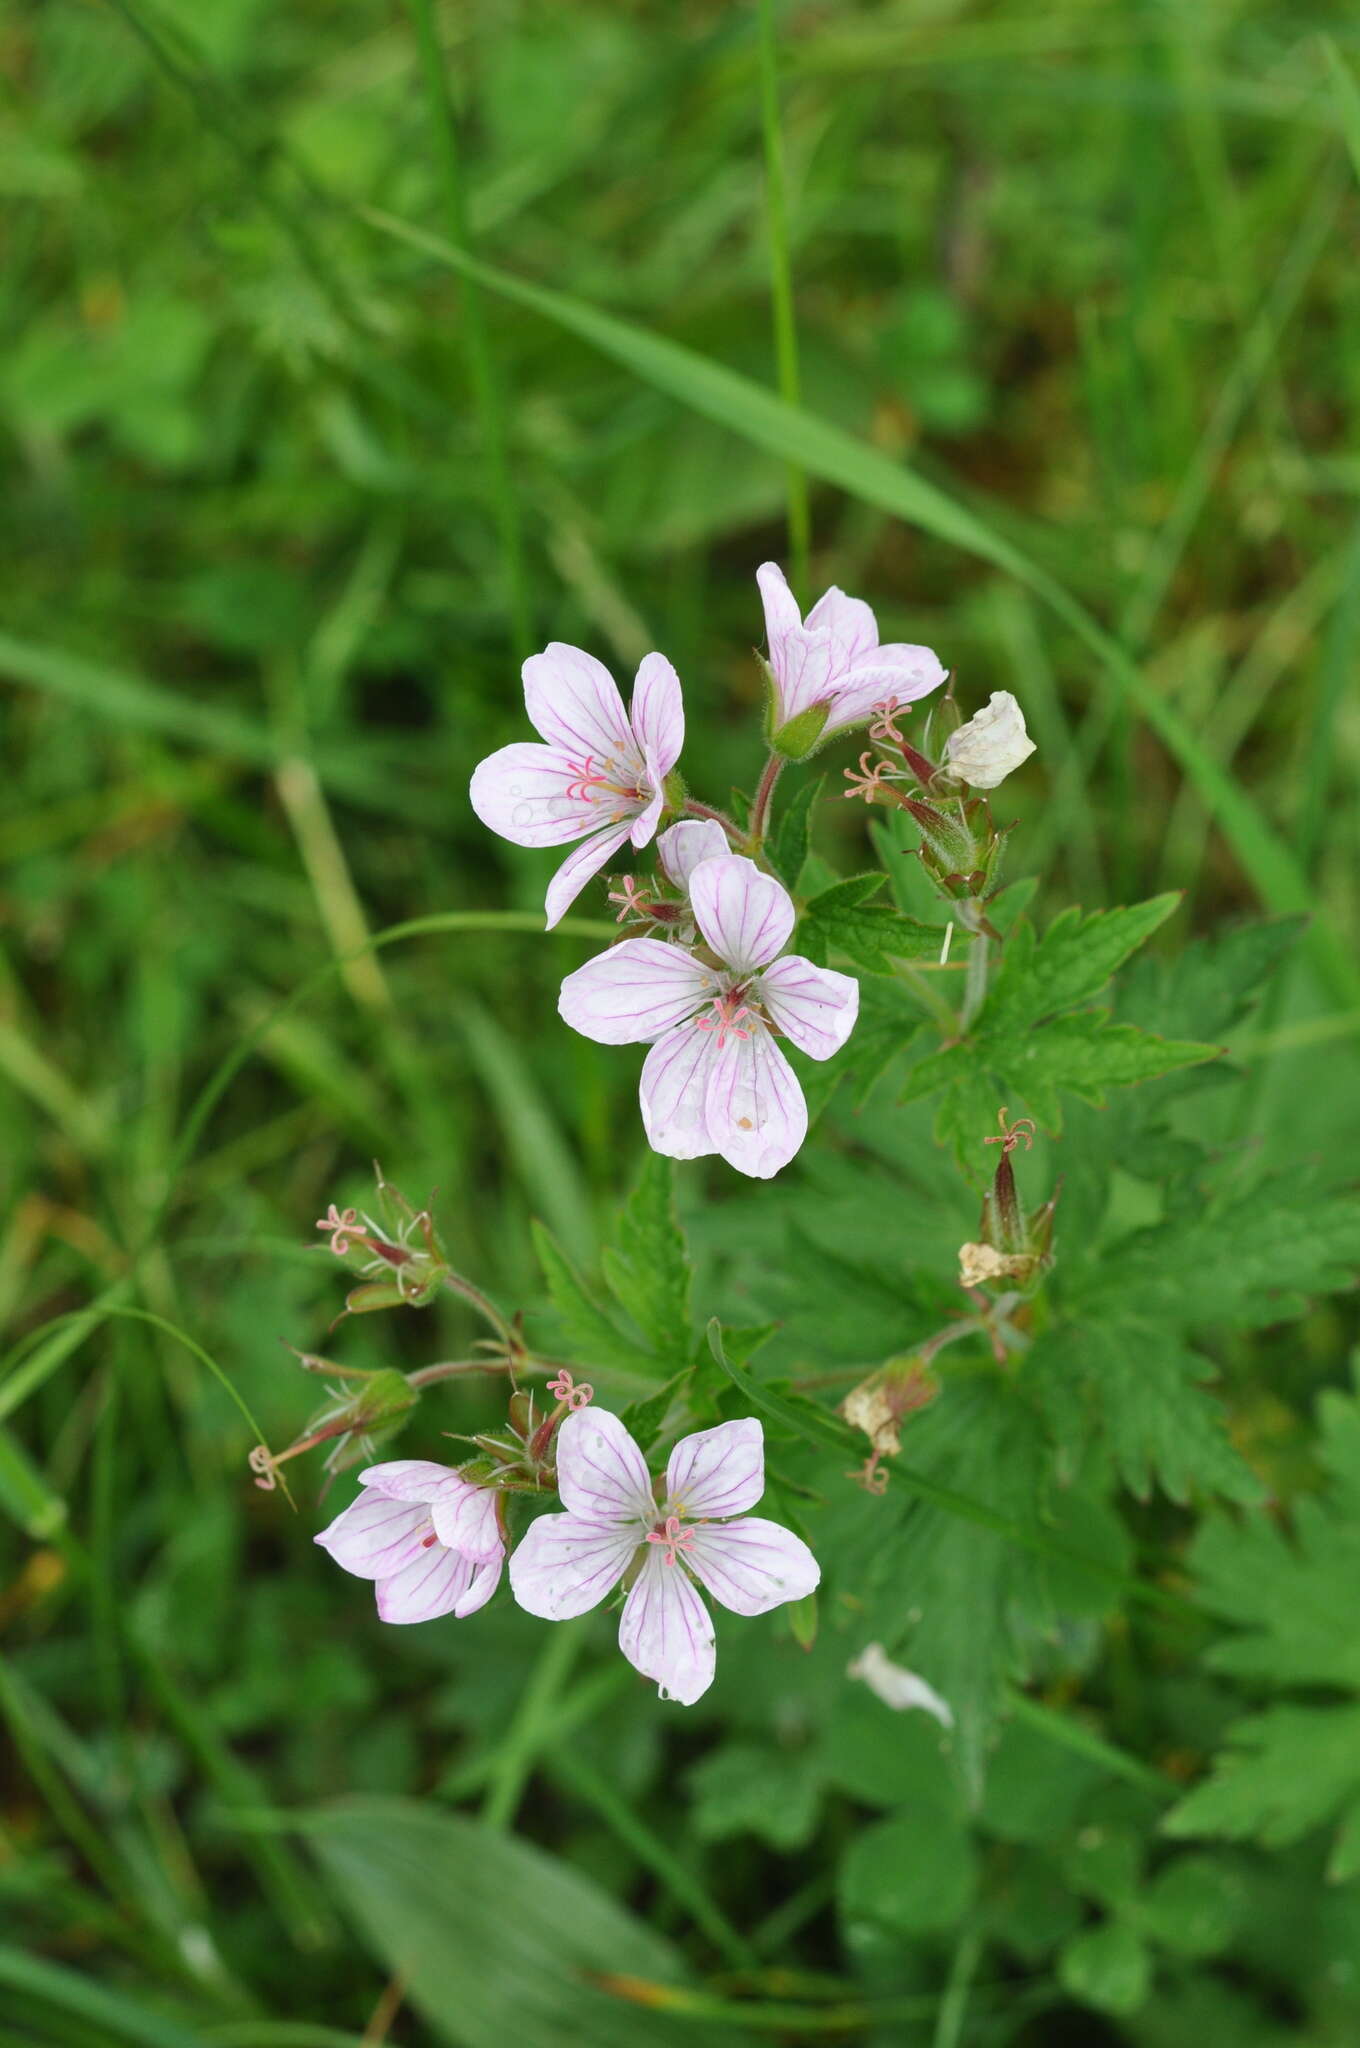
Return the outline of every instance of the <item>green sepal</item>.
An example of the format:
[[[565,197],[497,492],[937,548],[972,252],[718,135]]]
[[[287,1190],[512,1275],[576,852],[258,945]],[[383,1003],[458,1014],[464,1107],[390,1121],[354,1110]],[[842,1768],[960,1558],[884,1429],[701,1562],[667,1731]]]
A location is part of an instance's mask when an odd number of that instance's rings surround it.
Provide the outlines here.
[[[795,762],[803,761],[815,752],[826,725],[830,707],[826,704],[815,705],[787,720],[770,735],[770,744],[773,750],[787,760]]]

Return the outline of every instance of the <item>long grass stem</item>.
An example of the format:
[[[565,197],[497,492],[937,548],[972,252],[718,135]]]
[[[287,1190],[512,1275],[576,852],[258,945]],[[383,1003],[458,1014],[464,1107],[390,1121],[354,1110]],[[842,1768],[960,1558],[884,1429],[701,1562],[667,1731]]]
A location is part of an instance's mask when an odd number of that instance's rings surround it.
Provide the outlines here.
[[[519,661],[532,652],[532,615],[524,556],[520,510],[508,453],[505,404],[479,285],[466,275],[459,280],[464,345],[486,463],[486,488],[498,532],[512,641]],[[459,249],[471,249],[461,149],[456,117],[431,0],[408,0],[429,105],[449,239]]]
[[[766,192],[766,220],[777,378],[780,395],[789,404],[799,405],[801,388],[788,229],[788,212],[781,123],[774,0],[759,0],[760,93]],[[808,598],[810,539],[810,507],[807,475],[792,461],[785,466],[791,586],[803,604]]]

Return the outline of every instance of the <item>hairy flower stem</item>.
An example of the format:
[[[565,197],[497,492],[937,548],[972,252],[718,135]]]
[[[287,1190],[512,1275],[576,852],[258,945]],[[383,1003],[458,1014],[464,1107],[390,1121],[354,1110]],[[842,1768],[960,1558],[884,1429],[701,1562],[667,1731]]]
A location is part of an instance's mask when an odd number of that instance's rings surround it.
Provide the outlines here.
[[[509,1359],[463,1359],[438,1362],[406,1374],[407,1384],[414,1388],[422,1388],[445,1381],[477,1374],[502,1374],[513,1370]],[[547,1368],[528,1367],[529,1371]],[[517,1369],[527,1369],[521,1364]]]
[[[728,836],[730,843],[739,840],[742,835],[734,820],[725,813],[714,807],[692,798],[687,798],[684,807],[685,815],[691,816],[718,823]]]
[[[506,1319],[485,1294],[461,1276],[449,1271],[444,1274],[444,1284],[448,1289],[468,1302],[495,1330],[513,1356],[520,1348],[517,1337]]]
[[[758,852],[764,841],[769,808],[773,792],[784,765],[783,757],[772,752],[767,761],[753,802],[749,824],[750,844],[753,852]]]

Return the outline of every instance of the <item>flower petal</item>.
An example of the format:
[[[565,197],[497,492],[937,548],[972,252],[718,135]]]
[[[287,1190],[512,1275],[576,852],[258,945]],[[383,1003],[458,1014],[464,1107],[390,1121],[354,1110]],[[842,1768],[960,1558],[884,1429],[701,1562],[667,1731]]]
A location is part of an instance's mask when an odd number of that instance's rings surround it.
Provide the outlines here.
[[[750,1417],[724,1423],[682,1438],[671,1452],[666,1474],[667,1512],[695,1521],[742,1514],[760,1499],[764,1489],[763,1427],[758,1419]]]
[[[786,1059],[763,1026],[758,1026],[747,1039],[731,1035],[711,1060],[705,1100],[705,1121],[715,1148],[738,1171],[757,1178],[771,1178],[796,1154],[807,1132],[807,1109],[801,1087]]]
[[[771,643],[770,660],[778,688],[777,720],[781,723],[818,704],[830,702],[840,682],[834,671],[834,645],[828,633],[815,634],[799,629],[787,633]]]
[[[749,1517],[732,1522],[699,1524],[692,1529],[692,1541],[683,1551],[685,1562],[715,1598],[729,1610],[745,1615],[755,1615],[810,1594],[820,1582],[820,1569],[813,1554],[801,1539],[780,1525],[763,1518]]]
[[[807,630],[827,633],[831,641],[833,674],[838,676],[849,671],[878,648],[878,630],[874,613],[865,601],[848,597],[839,587],[832,586],[810,611],[804,623]]]
[[[715,1667],[715,1648],[712,1621],[694,1586],[680,1566],[667,1563],[660,1546],[651,1546],[639,1575],[627,1597],[620,1623],[619,1643],[624,1656],[644,1675],[658,1682],[661,1695],[687,1705],[696,1701],[711,1685]]]
[[[595,794],[582,792],[580,776],[563,753],[546,746],[525,742],[506,746],[482,761],[474,771],[469,788],[470,803],[480,820],[491,830],[516,844],[533,848],[563,844],[596,830],[610,814]]]
[[[803,622],[798,606],[782,569],[772,561],[761,565],[756,572],[765,618],[767,644],[772,650],[777,637],[801,629]]]
[[[900,704],[915,701],[931,692],[947,679],[947,671],[930,648],[905,644],[892,644],[878,648],[838,682],[825,731],[833,732],[866,722],[876,706],[890,699]]]
[[[730,851],[724,829],[715,820],[687,819],[670,826],[657,840],[657,851],[663,872],[671,883],[687,892],[691,874],[700,861],[725,855]]]
[[[856,1021],[861,993],[855,977],[816,966],[798,955],[784,955],[759,976],[759,996],[770,1018],[794,1045],[814,1059],[823,1060],[832,1056],[846,1041]]]
[[[631,822],[630,835],[633,846],[639,848],[649,843],[654,835],[665,804],[664,787],[664,771],[660,768],[659,758],[654,749],[649,749],[646,755],[643,776],[639,788],[650,790],[651,794],[639,806]]]
[[[626,1522],[634,1531],[631,1540],[635,1545],[656,1516],[649,1471],[640,1450],[619,1418],[606,1410],[590,1407],[569,1414],[558,1429],[556,1441],[557,1487],[564,1506],[570,1514],[592,1524]]]
[[[497,1511],[497,1495],[490,1489],[462,1481],[459,1486],[433,1502],[431,1512],[435,1530],[442,1544],[477,1562],[499,1558],[504,1548]]]
[[[659,775],[663,779],[675,765],[683,746],[685,727],[682,691],[678,675],[669,660],[657,651],[645,656],[637,671],[631,703],[630,722],[639,749],[645,757],[654,757]]]
[[[712,1154],[717,1148],[708,1131],[704,1108],[711,1063],[716,1051],[716,1034],[688,1021],[660,1036],[646,1057],[640,1081],[640,1106],[648,1142],[657,1153],[676,1158],[692,1158]]]
[[[565,1620],[597,1606],[615,1587],[631,1561],[641,1536],[636,1526],[586,1521],[569,1514],[548,1514],[534,1521],[511,1556],[509,1569],[512,1592],[518,1604],[529,1613],[548,1620]]]
[[[615,761],[634,762],[638,752],[618,689],[605,666],[586,651],[553,641],[544,651],[525,660],[522,671],[526,707],[530,720],[543,739],[583,770],[588,760],[597,770]]]
[[[408,1459],[391,1461],[368,1467],[357,1475],[361,1485],[394,1500],[432,1502],[443,1493],[456,1492],[467,1484],[454,1468],[425,1460]]]
[[[712,996],[717,985],[715,975],[680,947],[649,938],[628,939],[591,960],[563,980],[558,1001],[559,1014],[575,1030],[601,1044],[647,1043],[694,1015]]]
[[[504,1564],[503,1552],[492,1559],[480,1561],[474,1560],[471,1581],[466,1590],[459,1598],[453,1610],[456,1618],[464,1618],[484,1606],[493,1595],[500,1581]]]
[[[375,1579],[391,1576],[419,1556],[426,1539],[434,1533],[428,1508],[425,1504],[391,1499],[374,1490],[361,1495],[313,1539],[345,1570],[357,1576]]]
[[[750,973],[775,959],[792,933],[796,915],[792,900],[782,884],[745,857],[728,854],[700,863],[691,874],[690,893],[695,919],[708,945],[738,974]]]
[[[587,839],[562,863],[549,884],[545,898],[546,929],[552,929],[560,920],[582,889],[606,864],[614,853],[629,838],[631,818],[621,824],[608,826]]]
[[[385,1622],[400,1624],[420,1623],[456,1611],[469,1589],[477,1567],[470,1559],[437,1544],[410,1562],[400,1572],[380,1579],[375,1589],[379,1616]]]

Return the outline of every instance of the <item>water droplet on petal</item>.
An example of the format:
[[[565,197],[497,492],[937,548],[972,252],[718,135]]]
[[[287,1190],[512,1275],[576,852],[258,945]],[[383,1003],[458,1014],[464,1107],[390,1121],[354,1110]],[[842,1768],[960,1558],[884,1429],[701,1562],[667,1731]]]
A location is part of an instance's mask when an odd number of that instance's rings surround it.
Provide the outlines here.
[[[508,784],[508,794],[514,797],[520,797],[523,793],[523,786],[521,782],[516,781]]]
[[[533,821],[534,809],[532,804],[526,802],[517,804],[511,815],[511,822],[518,827],[525,827]]]
[[[548,799],[546,807],[549,816],[556,819],[561,819],[571,814],[576,807],[569,798],[559,795]]]

